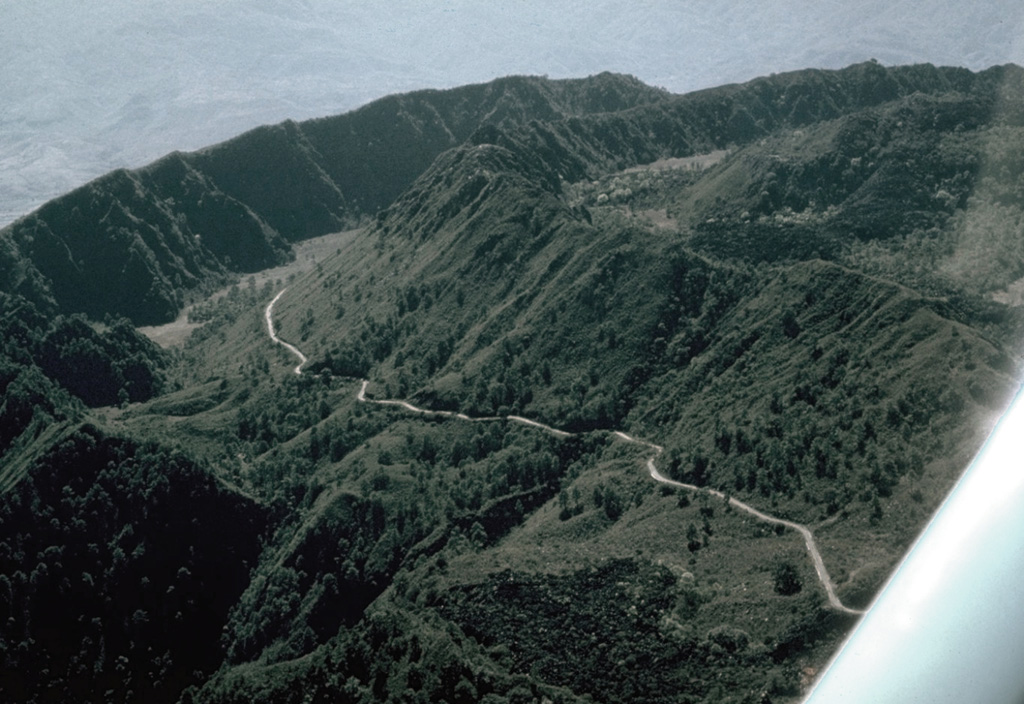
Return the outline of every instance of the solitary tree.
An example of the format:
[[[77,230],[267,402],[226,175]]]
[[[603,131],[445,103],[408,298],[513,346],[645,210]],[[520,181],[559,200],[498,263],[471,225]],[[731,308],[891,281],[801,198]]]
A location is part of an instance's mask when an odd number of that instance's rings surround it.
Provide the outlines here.
[[[617,520],[621,516],[625,509],[622,498],[612,487],[607,487],[604,493],[603,505],[606,516],[613,521]]]
[[[693,522],[690,522],[687,527],[686,538],[687,536],[687,546],[690,552],[694,553],[698,551],[702,546],[697,527]]]
[[[777,593],[784,596],[790,596],[802,591],[802,583],[796,568],[790,561],[782,561],[777,563],[773,569],[774,588]]]

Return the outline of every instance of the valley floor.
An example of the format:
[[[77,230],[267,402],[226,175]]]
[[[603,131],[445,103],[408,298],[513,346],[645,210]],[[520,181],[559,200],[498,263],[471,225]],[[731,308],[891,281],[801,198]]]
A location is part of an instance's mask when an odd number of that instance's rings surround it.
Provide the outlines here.
[[[294,244],[294,259],[286,264],[257,272],[246,277],[247,281],[252,281],[257,288],[268,282],[289,280],[312,269],[362,230],[354,229],[313,238]],[[194,330],[204,323],[190,322],[190,315],[199,303],[195,303],[182,309],[177,318],[172,322],[155,326],[140,326],[138,330],[164,349],[182,346]],[[211,303],[228,294],[232,287],[240,284],[236,282],[217,291],[204,299],[204,303]]]

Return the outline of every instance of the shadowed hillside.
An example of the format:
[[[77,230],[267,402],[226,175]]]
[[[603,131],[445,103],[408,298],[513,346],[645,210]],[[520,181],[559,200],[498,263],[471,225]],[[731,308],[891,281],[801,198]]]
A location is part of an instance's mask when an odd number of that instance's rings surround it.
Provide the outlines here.
[[[116,171],[51,202],[6,229],[3,238],[13,241],[48,283],[47,290],[27,289],[37,300],[52,295],[63,309],[100,318],[106,311],[127,316],[140,325],[173,319],[189,291],[215,282],[226,272],[251,272],[277,264],[287,256],[287,242],[341,229],[387,205],[441,152],[462,142],[482,124],[503,124],[624,108],[666,96],[630,78],[606,74],[588,80],[556,81],[517,77],[450,91],[429,91],[382,99],[356,111],[331,118],[259,128],[217,146],[191,154],[176,153],[136,172]],[[27,274],[8,284],[15,291]]]
[[[287,255],[285,242],[339,230],[387,206],[444,151],[468,141],[494,141],[494,129],[529,148],[554,174],[571,181],[667,156],[683,156],[756,139],[782,127],[809,124],[914,93],[958,92],[971,96],[981,116],[993,108],[1004,69],[979,74],[924,66],[888,69],[869,63],[836,72],[799,72],[684,96],[672,96],[625,77],[606,74],[583,80],[554,81],[532,78],[508,78],[478,86],[389,97],[342,116],[261,128],[195,154],[175,154],[135,172],[117,171],[50,203],[3,232],[33,265],[45,286],[26,289],[38,303],[52,295],[63,309],[99,317],[106,311],[128,316],[139,325],[172,319],[188,291],[210,284],[226,272],[247,272],[277,264]],[[115,281],[116,285],[95,286],[96,281]],[[7,285],[21,285],[27,274]]]

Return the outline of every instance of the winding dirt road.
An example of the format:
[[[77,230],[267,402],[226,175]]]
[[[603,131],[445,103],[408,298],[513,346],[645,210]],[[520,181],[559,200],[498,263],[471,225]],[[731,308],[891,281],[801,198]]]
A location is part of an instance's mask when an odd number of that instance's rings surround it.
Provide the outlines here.
[[[664,484],[694,491],[704,490],[716,497],[727,500],[731,506],[747,513],[764,522],[792,529],[801,534],[814,565],[819,579],[825,589],[830,605],[834,608],[846,613],[860,615],[866,612],[845,606],[837,596],[834,585],[827,570],[810,529],[803,525],[769,515],[715,489],[683,483],[667,478],[658,471],[654,459],[663,451],[661,447],[639,440],[634,439],[622,433],[615,433],[629,440],[655,449],[655,455],[647,459],[646,464],[650,475],[654,480]]]
[[[283,346],[299,359],[300,363],[294,368],[294,373],[298,375],[302,373],[302,368],[308,361],[307,357],[297,348],[293,345],[279,338],[276,334],[272,320],[272,311],[273,307],[282,296],[287,289],[283,289],[270,301],[265,310],[264,315],[267,328],[270,338],[276,343]]]
[[[726,501],[733,507],[769,524],[780,525],[796,531],[803,537],[805,545],[815,567],[818,578],[826,592],[829,603],[835,610],[854,615],[861,615],[866,612],[845,606],[838,597],[811,530],[802,524],[769,515],[737,499],[715,489],[688,484],[667,478],[657,468],[655,460],[663,451],[662,447],[648,441],[636,438],[622,431],[614,431],[613,435],[623,441],[643,446],[654,452],[647,460],[645,464],[651,478],[657,482],[694,492],[703,491]],[[570,437],[574,434],[518,415],[477,417],[472,417],[456,412],[421,408],[402,400],[366,398],[366,393],[370,382],[363,379],[356,399],[361,402],[400,407],[410,412],[418,414],[453,418],[469,422],[511,421],[539,429],[559,437]],[[302,374],[302,368],[308,360],[304,354],[293,345],[279,338],[275,333],[272,318],[272,308],[287,289],[282,289],[266,307],[265,316],[268,333],[273,341],[283,346],[301,361],[294,369],[295,374]]]

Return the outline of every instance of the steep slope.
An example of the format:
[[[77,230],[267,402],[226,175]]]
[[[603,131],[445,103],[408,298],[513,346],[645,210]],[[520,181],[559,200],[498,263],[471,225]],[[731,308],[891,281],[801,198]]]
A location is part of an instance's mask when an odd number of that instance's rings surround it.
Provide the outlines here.
[[[22,479],[25,462],[30,463],[40,448],[35,444],[49,427],[80,418],[85,406],[106,406],[146,400],[164,390],[165,379],[162,370],[167,357],[123,319],[101,330],[94,329],[79,316],[47,316],[24,298],[0,293],[0,403],[0,460],[4,464],[0,476],[0,485],[8,488]]]
[[[888,68],[869,62],[838,71],[807,70],[758,79],[745,84],[700,91],[623,111],[528,125],[522,140],[570,182],[666,157],[684,157],[727,147],[749,144],[783,128],[799,128],[853,114],[914,96],[946,96],[969,106],[976,124],[994,115],[1019,113],[1019,95],[1024,72],[1017,66],[999,67],[975,74],[956,68],[939,68],[928,65]],[[937,119],[933,127],[943,127]]]
[[[298,282],[279,305],[285,339],[305,339],[313,360],[309,369],[326,368],[337,374],[365,373],[371,363],[388,359],[396,392],[411,391],[433,376],[437,381],[433,402],[488,416],[504,406],[516,413],[530,403],[519,395],[530,388],[537,402],[563,403],[562,386],[575,380],[566,377],[608,371],[607,387],[620,388],[647,334],[656,323],[658,301],[634,289],[612,299],[615,278],[658,289],[669,271],[649,262],[668,258],[672,245],[636,227],[597,229],[587,221],[586,212],[569,209],[550,189],[558,184],[528,150],[514,151],[493,145],[460,148],[443,156],[384,217],[376,231],[324,265],[320,278]],[[581,348],[596,345],[606,330],[627,317],[642,334],[623,336],[585,366]],[[504,378],[515,356],[531,345],[530,368]],[[574,427],[581,408],[541,414]],[[309,305],[312,324],[288,312]],[[324,282],[336,282],[334,300],[324,295]],[[595,423],[606,408],[579,423]],[[552,331],[545,336],[535,326],[546,323]],[[596,288],[604,277],[607,291]],[[563,319],[567,306],[574,312]]]
[[[757,523],[707,495],[656,491],[643,469],[645,458],[606,430],[623,430],[665,446],[661,471],[811,527],[844,603],[864,607],[975,451],[1017,385],[1019,364],[1013,353],[1014,312],[951,280],[938,295],[910,287],[906,270],[891,280],[840,263],[865,234],[807,219],[804,245],[792,247],[793,205],[767,200],[758,235],[764,247],[725,249],[699,225],[716,214],[740,221],[764,172],[748,168],[786,139],[812,163],[833,159],[833,135],[892,113],[918,117],[936,102],[894,90],[894,101],[809,127],[805,139],[783,133],[732,153],[705,171],[617,173],[582,185],[560,179],[566,159],[529,141],[548,127],[486,131],[443,155],[360,237],[288,287],[274,307],[276,332],[310,357],[302,383],[355,393],[357,385],[343,377],[371,376],[370,393],[480,418],[516,414],[582,433],[575,449],[553,447],[558,464],[488,456],[489,442],[525,450],[531,442],[505,423],[403,417],[399,406],[387,412],[393,425],[361,443],[333,419],[292,435],[291,447],[313,461],[324,492],[298,532],[324,544],[340,532],[329,505],[358,506],[356,498],[412,502],[396,515],[425,515],[413,496],[444,496],[432,482],[452,481],[456,508],[471,508],[471,519],[450,508],[431,534],[405,531],[384,542],[397,570],[359,619],[330,638],[323,632],[302,642],[263,627],[264,656],[310,655],[272,668],[237,666],[208,682],[200,699],[237,702],[239,695],[287,699],[293,690],[370,702],[420,691],[467,701],[483,694],[572,700],[583,693],[606,701],[728,700],[727,691],[784,700],[801,692],[797,666],[819,667],[850,625],[848,617],[829,609],[798,535]],[[289,577],[310,538],[294,539],[263,564],[264,580],[292,584],[303,597],[288,611],[292,633],[302,633],[332,583],[326,574],[305,582]],[[910,126],[886,144],[891,153],[927,154],[906,141],[978,140],[991,123],[973,98],[944,100],[972,120]],[[904,236],[903,203],[884,187],[849,183],[828,214],[868,208],[894,227],[884,237]],[[388,632],[382,624],[411,623],[443,641],[452,679],[430,684],[418,674],[421,643]],[[945,171],[923,168],[899,174],[900,194],[942,187]],[[944,209],[917,204],[936,227],[959,217],[969,198]],[[655,227],[639,214],[665,206],[677,209],[675,225]],[[526,497],[542,476],[558,486],[536,510]],[[952,179],[974,154],[966,148],[942,154]],[[225,335],[252,340],[261,305]],[[833,180],[788,181],[794,199]],[[362,656],[367,641],[391,649],[371,663]],[[257,414],[245,427],[276,427],[272,414]],[[484,518],[503,505],[497,525]],[[348,580],[366,569],[355,561]],[[832,262],[811,255],[819,246]]]
[[[62,309],[101,318],[106,313],[126,315],[138,324],[170,321],[183,304],[183,294],[216,280],[227,271],[250,272],[280,263],[287,255],[285,240],[292,241],[337,230],[385,206],[441,152],[465,140],[480,124],[514,122],[527,115],[547,118],[619,109],[665,96],[631,78],[606,74],[587,80],[553,81],[531,78],[507,78],[490,84],[446,91],[430,91],[386,98],[351,113],[321,120],[259,128],[237,138],[193,154],[176,153],[135,172],[116,171],[51,202],[7,228],[2,235],[35,267],[34,277],[47,283],[44,292],[32,287],[26,293],[53,297]],[[9,282],[12,291],[26,279],[27,274]]]
[[[634,422],[643,434],[678,452],[670,466],[691,481],[777,502],[800,497],[787,511],[806,520],[829,506],[851,504],[842,492],[863,497],[865,512],[876,494],[886,498],[917,457],[914,473],[946,452],[932,441],[937,432],[958,443],[979,416],[1002,407],[1017,366],[1000,342],[981,330],[989,321],[972,307],[924,295],[821,260],[766,271],[718,263],[686,250],[672,233],[574,208],[543,186],[550,181],[527,148],[521,154],[493,145],[460,148],[444,156],[387,213],[374,232],[328,262],[316,274],[294,284],[278,304],[281,336],[300,343],[311,358],[308,370],[362,376],[373,370],[385,384],[382,392],[476,415],[521,413],[569,430],[617,428]],[[750,457],[730,460],[735,447],[731,422],[765,437]],[[812,448],[813,440],[833,427],[862,435]],[[913,535],[918,520],[904,515],[903,543]],[[843,478],[828,466],[836,454],[846,456]],[[891,405],[890,432],[867,420],[885,415]],[[937,365],[957,374],[934,378],[924,371]],[[757,422],[733,409],[765,412]],[[773,435],[794,445],[776,447]],[[894,208],[877,198],[879,209]]]
[[[267,517],[264,508],[220,483],[188,457],[109,434],[90,424],[68,427],[34,460],[20,484],[0,496],[0,589],[2,662],[0,692],[7,701],[176,701],[181,690],[214,670],[220,661],[218,640],[230,606],[235,602],[256,559]]]
[[[667,156],[678,157],[757,139],[784,126],[798,127],[913,94],[963,93],[972,96],[984,113],[999,102],[998,88],[1018,69],[994,69],[980,74],[928,66],[887,69],[870,62],[840,71],[798,72],[683,96],[671,96],[626,77],[607,74],[574,82],[515,77],[449,91],[429,91],[383,99],[354,112],[332,118],[261,128],[192,155],[175,154],[135,173],[118,171],[47,205],[4,230],[49,288],[34,294],[54,297],[63,309],[99,317],[105,312],[127,315],[139,324],[169,320],[182,305],[182,293],[206,283],[226,270],[244,272],[271,265],[285,256],[284,243],[338,229],[388,206],[442,152],[465,142],[521,143],[545,160],[553,174],[571,181]],[[97,287],[96,281],[118,280],[119,287]]]
[[[62,311],[83,313],[100,320],[108,312],[127,316],[140,325],[173,319],[187,290],[225,273],[228,267],[251,271],[278,263],[287,256],[287,245],[246,206],[220,192],[176,154],[138,172],[119,171],[87,185],[23,218],[6,231],[48,284],[48,291]],[[236,265],[230,255],[238,256]]]
[[[170,528],[147,532],[137,570],[163,591],[180,588],[148,548],[181,533],[197,555],[196,529],[224,538],[204,545],[234,575],[192,654],[153,633],[150,606],[124,602],[144,615],[101,612],[113,625],[104,643],[141,639],[167,649],[170,666],[128,647],[131,676],[109,682],[117,698],[140,697],[137,678],[198,660],[196,675],[174,679],[183,701],[793,701],[841,641],[854,616],[831,606],[801,534],[737,509],[728,497],[811,529],[843,603],[863,608],[961,471],[1019,382],[1019,311],[990,297],[995,283],[1013,280],[1020,229],[984,225],[993,212],[1010,224],[1021,207],[1018,169],[984,157],[988,143],[1013,156],[1022,144],[1021,71],[1012,67],[984,72],[863,64],[841,72],[799,72],[679,98],[657,94],[615,76],[568,84],[522,79],[385,101],[362,114],[357,151],[325,121],[267,128],[245,136],[287,166],[275,196],[273,174],[240,141],[122,176],[146,191],[189,178],[200,200],[210,187],[253,214],[252,256],[327,226],[345,209],[372,210],[346,172],[391,181],[366,229],[294,279],[241,286],[203,306],[205,323],[168,363],[166,394],[97,411],[98,428],[81,428],[81,405],[66,412],[24,400],[26,386],[52,369],[12,335],[11,358],[25,364],[10,415],[20,423],[6,501],[15,509],[53,504],[53,486],[66,486],[71,520],[8,522],[11,573],[61,573],[44,543],[67,541],[65,524],[103,537],[102,565],[136,564],[137,506],[162,520],[181,479],[217,500],[173,512]],[[944,248],[935,265],[996,241],[1006,262],[973,261],[956,275],[897,256],[898,246],[926,235]],[[83,455],[84,482],[125,496],[125,514],[79,511],[71,457]],[[32,686],[63,688],[82,661],[27,643],[4,666],[39,653],[57,663]],[[661,473],[702,488],[689,491],[651,481],[652,445],[627,441],[625,434],[666,448],[654,458]],[[66,331],[100,345],[75,317],[40,336],[67,350]],[[203,277],[204,234],[171,252]],[[222,149],[243,169],[212,165]],[[459,413],[416,413],[397,401]],[[400,129],[384,130],[381,116],[400,114]],[[26,589],[28,614],[44,608]],[[309,358],[296,375],[294,348]],[[385,165],[408,148],[411,161]],[[76,619],[70,606],[53,623]],[[978,271],[992,282],[969,285]],[[16,621],[22,639],[34,626]]]

